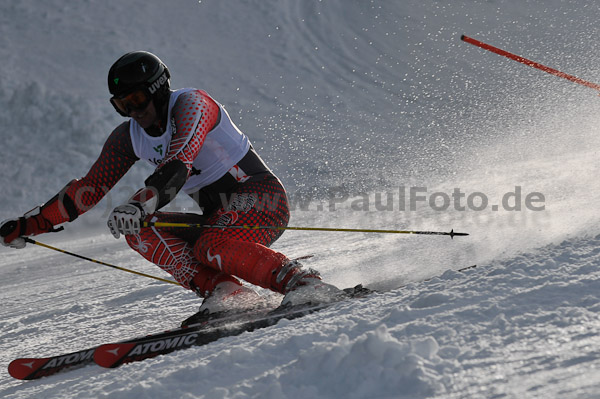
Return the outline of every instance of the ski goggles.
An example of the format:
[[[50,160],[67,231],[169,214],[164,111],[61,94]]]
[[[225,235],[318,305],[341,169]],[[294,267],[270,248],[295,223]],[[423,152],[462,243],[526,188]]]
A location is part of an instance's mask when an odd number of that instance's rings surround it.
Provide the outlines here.
[[[114,96],[109,100],[114,107],[121,115],[125,116],[129,116],[132,111],[142,111],[150,104],[151,98],[147,90],[142,89],[138,89],[126,95],[119,97]]]

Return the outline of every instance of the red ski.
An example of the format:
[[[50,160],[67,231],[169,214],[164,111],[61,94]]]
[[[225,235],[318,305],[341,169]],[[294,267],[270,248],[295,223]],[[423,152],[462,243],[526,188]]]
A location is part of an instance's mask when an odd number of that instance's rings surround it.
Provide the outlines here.
[[[88,364],[93,364],[93,355],[96,347],[86,349],[81,351],[44,358],[21,358],[13,360],[8,367],[9,374],[15,378],[23,380],[29,380],[51,375],[55,374],[66,369],[76,368],[84,366]]]
[[[221,338],[239,335],[245,332],[249,332],[274,325],[281,319],[295,319],[321,310],[337,303],[355,298],[361,298],[373,292],[359,285],[353,288],[345,289],[348,296],[340,297],[339,301],[314,305],[303,305],[298,307],[278,309],[271,311],[264,311],[251,317],[243,317],[239,319],[232,319],[225,323],[221,322],[209,325],[203,324],[147,336],[145,339],[103,345],[97,348],[94,354],[94,362],[103,367],[114,368],[126,363],[139,361],[190,347],[205,345]]]

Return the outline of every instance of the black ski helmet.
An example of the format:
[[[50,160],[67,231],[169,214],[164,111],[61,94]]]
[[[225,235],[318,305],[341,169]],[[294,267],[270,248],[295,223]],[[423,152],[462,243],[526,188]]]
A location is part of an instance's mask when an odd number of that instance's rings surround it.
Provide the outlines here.
[[[139,89],[145,90],[154,103],[158,111],[167,102],[170,94],[170,73],[166,65],[155,55],[149,52],[143,51],[133,51],[121,56],[111,67],[108,74],[108,84],[109,92],[116,98],[122,97]],[[115,108],[120,115],[128,116],[124,113],[115,106]]]

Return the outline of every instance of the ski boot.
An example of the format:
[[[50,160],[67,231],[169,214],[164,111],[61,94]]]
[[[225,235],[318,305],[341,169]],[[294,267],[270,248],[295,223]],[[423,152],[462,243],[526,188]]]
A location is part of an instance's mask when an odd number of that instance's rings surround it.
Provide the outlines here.
[[[324,283],[321,278],[320,274],[314,269],[304,269],[299,262],[294,260],[286,264],[281,270],[278,275],[277,280],[282,281],[288,280],[285,286],[285,295],[281,303],[280,308],[284,308],[295,307],[303,305],[314,305],[334,302],[342,299],[348,296],[347,293],[330,284]]]
[[[262,297],[251,288],[228,281],[224,281],[216,286],[214,290],[205,298],[199,309],[199,311],[182,322],[181,327],[186,327],[195,324],[204,323],[208,321],[241,313],[251,309],[257,308],[263,301]]]

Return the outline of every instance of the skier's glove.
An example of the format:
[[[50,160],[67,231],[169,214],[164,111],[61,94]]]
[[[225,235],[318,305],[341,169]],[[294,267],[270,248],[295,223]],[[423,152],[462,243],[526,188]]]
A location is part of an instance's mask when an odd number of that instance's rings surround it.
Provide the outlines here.
[[[146,215],[140,203],[134,202],[118,206],[113,210],[108,219],[107,223],[110,231],[117,240],[121,234],[129,235],[140,234],[142,222]]]
[[[43,233],[59,231],[63,229],[62,227],[57,229],[46,219],[42,216],[40,207],[36,207],[21,217],[5,220],[0,225],[0,244],[18,249],[24,248],[27,244],[23,237],[38,235]]]

